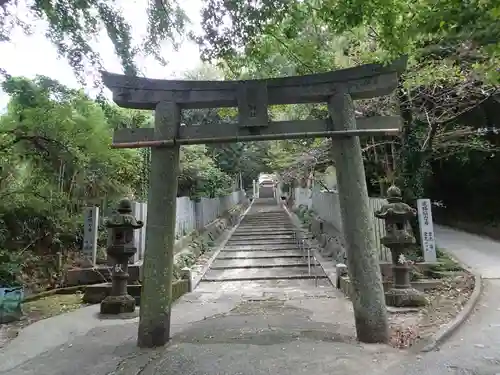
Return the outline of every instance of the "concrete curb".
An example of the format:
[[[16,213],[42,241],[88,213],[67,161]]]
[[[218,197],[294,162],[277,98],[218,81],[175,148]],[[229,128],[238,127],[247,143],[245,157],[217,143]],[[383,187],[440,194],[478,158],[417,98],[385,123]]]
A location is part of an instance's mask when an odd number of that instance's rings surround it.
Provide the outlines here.
[[[469,299],[454,319],[438,330],[431,338],[431,342],[424,347],[420,352],[429,352],[434,350],[438,350],[439,346],[443,344],[446,340],[452,336],[470,316],[474,310],[481,295],[483,284],[481,275],[474,272],[469,269],[469,271],[473,274],[475,283],[473,291]],[[469,267],[462,265],[462,267],[467,269]]]
[[[237,222],[230,231],[225,234],[225,238],[221,242],[210,258],[207,262],[203,267],[199,274],[192,280],[192,291],[194,291],[205,275],[208,271],[210,267],[227,243],[233,234],[239,226],[242,220],[247,214],[254,202],[254,200],[252,200],[247,208],[240,217]]]

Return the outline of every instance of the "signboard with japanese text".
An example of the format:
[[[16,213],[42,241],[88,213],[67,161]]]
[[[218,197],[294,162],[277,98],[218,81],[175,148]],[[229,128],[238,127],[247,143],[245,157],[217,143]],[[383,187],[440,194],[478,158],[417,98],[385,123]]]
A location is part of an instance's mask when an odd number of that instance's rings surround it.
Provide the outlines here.
[[[436,247],[433,224],[431,203],[430,199],[418,199],[417,202],[418,216],[421,238],[421,244],[425,262],[436,262]]]
[[[134,231],[134,246],[136,247],[137,251],[133,258],[130,258],[130,263],[135,263],[143,260],[144,256],[145,248],[146,226],[145,224],[143,227],[138,230]],[[147,203],[136,202],[132,202],[132,213],[136,219],[146,223],[147,219]]]
[[[87,259],[91,260],[94,266],[96,265],[97,249],[98,232],[99,218],[99,207],[87,207],[84,211],[84,234],[82,250],[83,254]]]

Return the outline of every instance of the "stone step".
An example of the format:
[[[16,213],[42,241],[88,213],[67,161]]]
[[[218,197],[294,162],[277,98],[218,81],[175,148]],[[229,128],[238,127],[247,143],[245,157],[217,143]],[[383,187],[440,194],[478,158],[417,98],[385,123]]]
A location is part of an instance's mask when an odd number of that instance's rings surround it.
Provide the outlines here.
[[[248,230],[239,228],[231,235],[234,236],[247,236],[251,235],[262,236],[270,236],[281,235],[279,236],[286,235],[293,236],[294,232],[290,230],[267,230],[269,231],[261,230]]]
[[[243,220],[253,221],[258,220],[278,221],[289,221],[289,217],[285,215],[286,216],[280,215],[260,215],[250,216],[248,215],[243,218]]]
[[[246,215],[244,218],[244,220],[289,220],[289,217],[286,215]]]
[[[335,297],[337,292],[334,289],[328,278],[318,278],[317,280],[311,279],[285,279],[263,280],[248,280],[228,282],[224,281],[201,282],[192,294],[193,295],[209,293],[222,294],[226,296],[233,294],[239,296],[243,295],[251,297],[253,296],[262,298],[263,293],[269,296],[277,292],[277,298],[283,298],[284,294],[287,299],[294,297],[302,299],[305,297],[325,296],[325,294],[329,296]]]
[[[253,259],[278,259],[289,258],[293,259],[298,258],[303,258],[304,254],[297,250],[276,250],[266,251],[262,250],[244,251],[237,250],[235,251],[226,251],[222,250],[217,258],[218,260],[225,259],[246,259],[244,258]]]
[[[258,245],[267,245],[265,244],[274,245],[296,245],[296,241],[292,238],[288,239],[275,239],[277,240],[271,239],[268,240],[264,239],[260,239],[257,237],[253,237],[255,238],[248,239],[234,238],[236,239],[231,238],[227,243],[227,245],[251,244]]]
[[[326,277],[321,267],[317,266],[312,268],[311,276],[310,274],[309,276],[308,267],[287,267],[265,268],[252,268],[248,269],[244,268],[237,268],[222,270],[209,269],[203,279],[206,281],[227,281],[250,280],[265,280],[288,279],[301,279]]]
[[[283,210],[277,209],[279,210],[271,210],[273,209],[268,210],[264,210],[261,208],[260,210],[254,211],[250,210],[247,215],[250,216],[285,216],[287,215],[285,211]]]
[[[264,214],[266,215],[247,215],[242,219],[245,220],[277,220],[288,221],[290,220],[288,216],[286,214],[285,216],[281,215],[270,215]]]
[[[257,224],[265,222],[267,224],[272,223],[282,225],[284,224],[291,225],[291,222],[288,220],[272,220],[258,219],[254,219],[250,220],[243,218],[241,221],[242,224],[246,223],[247,224]]]
[[[274,220],[258,219],[246,220],[248,219],[244,219],[240,222],[246,224],[264,224],[262,223],[269,224],[275,224],[279,225],[284,224],[289,224],[289,222],[284,220]]]
[[[243,236],[230,237],[229,241],[245,241],[249,240],[264,241],[268,241],[272,243],[275,243],[280,241],[289,242],[293,241],[295,240],[293,236],[294,235],[286,235],[283,237],[269,236],[261,237],[257,235],[254,236],[250,235],[246,235],[244,239]]]
[[[267,276],[253,276],[245,277],[247,276],[237,277],[230,277],[222,279],[218,278],[213,278],[207,277],[200,281],[209,282],[225,282],[244,281],[275,280],[302,280],[327,279],[326,275],[320,275],[316,276],[312,275],[295,275],[281,276],[277,276],[273,273]]]
[[[273,235],[274,236],[267,235],[261,236],[263,235],[245,235],[243,234],[236,236],[233,234],[231,237],[232,240],[237,241],[250,241],[257,240],[274,241],[283,240],[287,241],[290,240],[294,240],[294,236],[290,234],[281,235],[277,234]]]
[[[296,245],[297,244],[278,246],[280,245],[266,244],[240,244],[232,246],[227,243],[222,252],[228,252],[251,251],[270,251],[287,250],[300,251]]]
[[[261,268],[284,267],[307,267],[308,265],[307,261],[305,261],[303,257],[291,258],[283,257],[285,258],[263,258],[259,259],[251,258],[242,259],[244,258],[234,259],[221,259],[217,258],[211,266],[211,269],[245,268]]]
[[[279,226],[259,225],[260,226],[254,225],[250,226],[246,225],[240,225],[237,229],[238,231],[242,230],[244,231],[248,230],[259,231],[270,231],[268,232],[275,231],[293,231],[293,227],[289,226]]]

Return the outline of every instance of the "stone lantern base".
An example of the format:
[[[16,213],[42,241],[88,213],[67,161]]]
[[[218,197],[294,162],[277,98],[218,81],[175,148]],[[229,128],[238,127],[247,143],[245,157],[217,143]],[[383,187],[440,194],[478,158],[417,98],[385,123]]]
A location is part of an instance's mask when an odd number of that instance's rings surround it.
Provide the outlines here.
[[[124,313],[131,313],[135,311],[135,300],[132,296],[128,295],[113,296],[109,296],[104,299],[101,303],[100,308],[100,314],[109,314],[116,315]]]
[[[411,287],[402,289],[394,288],[391,289],[385,293],[385,301],[388,306],[399,307],[418,307],[425,306],[427,303],[424,293],[423,293]]]

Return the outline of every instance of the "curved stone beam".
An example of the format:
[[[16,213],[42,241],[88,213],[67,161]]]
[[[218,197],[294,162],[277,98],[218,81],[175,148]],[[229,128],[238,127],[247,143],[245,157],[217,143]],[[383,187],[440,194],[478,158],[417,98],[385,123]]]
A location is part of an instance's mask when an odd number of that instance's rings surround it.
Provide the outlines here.
[[[164,101],[178,103],[184,108],[238,107],[238,91],[243,85],[262,86],[267,87],[269,105],[326,102],[328,98],[340,89],[347,90],[354,100],[370,98],[390,94],[397,86],[398,75],[405,71],[408,59],[404,57],[386,66],[379,64],[370,64],[324,73],[301,76],[286,77],[256,80],[238,81],[200,81],[178,80],[162,80],[128,76],[101,71],[104,85],[112,91],[114,102],[123,107],[141,109],[154,109],[157,103]]]

